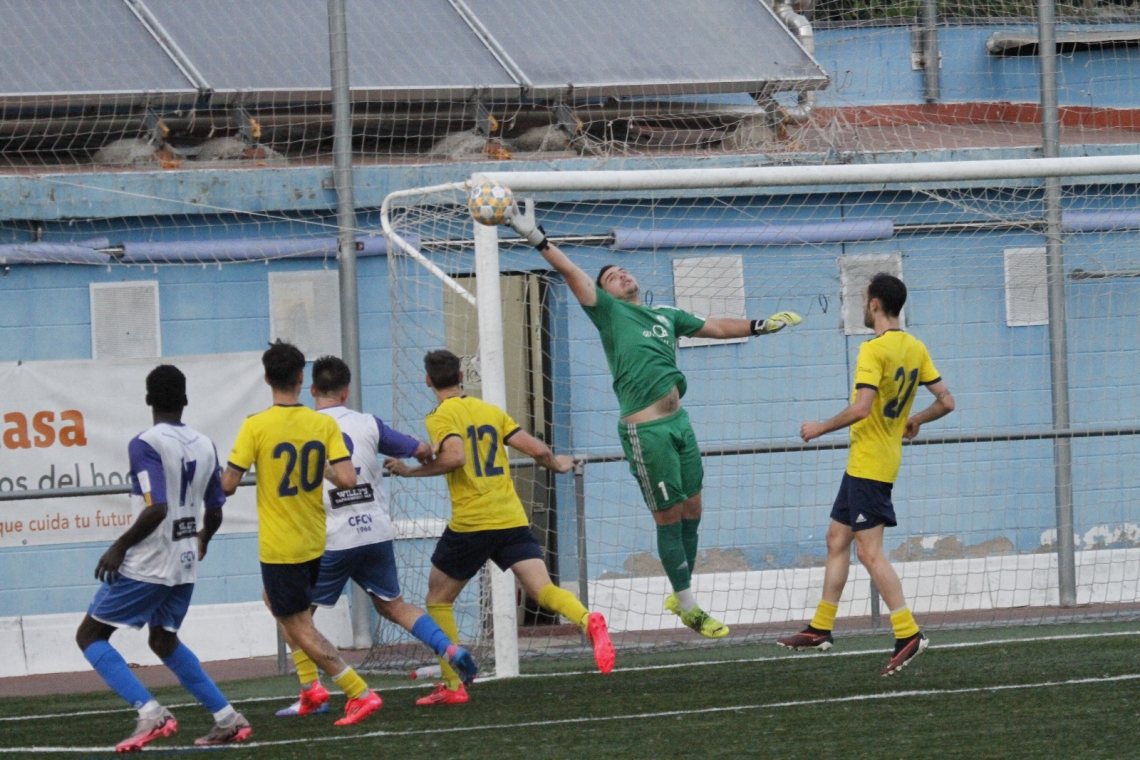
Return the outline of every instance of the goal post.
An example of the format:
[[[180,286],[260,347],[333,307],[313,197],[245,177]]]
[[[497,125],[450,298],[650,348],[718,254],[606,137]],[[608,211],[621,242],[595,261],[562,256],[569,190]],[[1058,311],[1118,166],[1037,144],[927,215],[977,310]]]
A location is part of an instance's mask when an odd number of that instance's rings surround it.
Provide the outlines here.
[[[385,200],[380,220],[389,240],[395,387],[427,349],[456,344],[460,323],[475,322],[463,361],[477,373],[481,397],[506,407],[513,401],[519,365],[529,361],[514,342],[504,347],[504,315],[511,278],[547,269],[545,263],[507,229],[473,225],[463,199],[466,186],[491,179],[511,187],[518,201],[535,199],[549,235],[586,268],[625,256],[654,301],[705,314],[761,316],[787,308],[805,313],[809,324],[748,346],[682,346],[681,369],[690,375],[688,399],[706,467],[702,553],[693,583],[699,600],[735,628],[729,641],[762,639],[809,615],[823,578],[819,558],[830,500],[843,468],[847,438],[838,434],[807,445],[794,439],[799,420],[828,417],[842,406],[862,331],[858,287],[875,271],[898,271],[915,295],[903,315],[927,344],[963,407],[947,425],[932,424],[906,452],[897,496],[917,507],[893,534],[890,550],[914,609],[936,627],[1128,614],[1140,601],[1140,517],[1127,507],[1135,490],[1137,421],[1126,403],[1114,417],[1113,401],[1140,360],[1140,347],[1121,326],[1131,309],[1125,290],[1140,280],[1140,155],[1069,158],[755,168],[616,171],[480,172],[466,181],[394,193]],[[552,279],[544,297],[543,370],[554,387],[552,441],[580,461],[576,481],[555,482],[558,580],[610,616],[619,648],[697,645],[659,608],[665,589],[647,517],[616,444],[616,409],[597,335]],[[1071,330],[1078,343],[1066,352],[1096,367],[1100,380],[1075,377],[1073,424],[1063,429],[1049,421],[1049,314],[1039,185],[1043,177],[1061,177],[1066,188],[1065,228],[1075,251],[1064,272]],[[582,653],[580,642],[533,630],[537,624],[516,617],[514,579],[492,569],[465,638],[493,638],[496,675],[517,675],[520,658]],[[1058,440],[1073,446],[1077,515],[1073,551],[1059,534],[1051,465],[1041,464]],[[839,616],[861,620],[876,608],[868,577],[855,566]],[[392,509],[411,519],[430,497],[397,490]],[[393,417],[414,424],[408,392],[393,390]],[[1065,565],[1074,579],[1077,610],[1063,612]],[[997,373],[986,388],[973,387],[980,366]]]
[[[1140,172],[1140,155],[1110,156],[871,164],[843,164],[808,166],[772,166],[749,168],[723,168],[613,171],[487,172],[475,174],[470,181],[489,180],[502,182],[516,192],[627,191],[680,190],[728,190],[732,188],[951,182],[962,181],[1135,174]]]
[[[500,307],[498,233],[497,228],[478,225],[474,228],[475,268],[480,297],[477,304],[478,314],[479,355],[483,400],[501,408],[506,408],[507,402],[502,311]],[[519,674],[515,593],[515,583],[512,575],[489,562],[488,571],[491,576],[491,592],[495,658],[495,673],[497,677],[513,677]]]

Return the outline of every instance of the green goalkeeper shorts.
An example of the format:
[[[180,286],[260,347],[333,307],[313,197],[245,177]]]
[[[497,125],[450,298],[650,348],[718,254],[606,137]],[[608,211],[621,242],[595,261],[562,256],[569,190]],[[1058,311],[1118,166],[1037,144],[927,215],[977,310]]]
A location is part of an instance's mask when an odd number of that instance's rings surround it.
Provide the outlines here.
[[[699,448],[686,410],[682,409],[667,417],[646,423],[628,424],[619,422],[619,436],[632,473],[638,482],[647,505],[654,512],[664,510],[699,493],[703,485],[703,467]]]

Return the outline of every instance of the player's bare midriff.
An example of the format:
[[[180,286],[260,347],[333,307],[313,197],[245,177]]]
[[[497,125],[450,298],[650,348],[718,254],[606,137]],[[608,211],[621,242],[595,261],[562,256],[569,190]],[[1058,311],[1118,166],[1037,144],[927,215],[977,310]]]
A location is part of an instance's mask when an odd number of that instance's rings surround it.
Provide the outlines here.
[[[668,393],[644,408],[621,418],[622,422],[628,424],[639,424],[653,421],[667,417],[677,412],[680,408],[680,395],[675,385]]]

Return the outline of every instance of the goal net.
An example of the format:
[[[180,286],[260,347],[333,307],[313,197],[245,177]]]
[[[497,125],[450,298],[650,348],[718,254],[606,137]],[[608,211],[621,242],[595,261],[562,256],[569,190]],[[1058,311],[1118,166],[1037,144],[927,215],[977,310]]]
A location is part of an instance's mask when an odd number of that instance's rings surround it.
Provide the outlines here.
[[[1140,408],[1135,404],[1140,341],[1133,326],[1140,310],[1140,196],[1135,183],[1140,166],[1134,157],[1081,164],[1083,172],[1062,178],[1063,301],[1050,304],[1042,179],[1029,173],[1042,162],[978,162],[950,177],[938,165],[744,170],[743,174],[688,172],[584,172],[486,175],[516,186],[516,198],[534,200],[547,235],[591,276],[604,264],[620,264],[637,277],[645,304],[676,307],[703,315],[760,318],[787,309],[803,315],[803,324],[775,335],[728,341],[682,339],[676,353],[689,385],[684,400],[704,456],[704,508],[693,588],[701,606],[733,629],[726,642],[765,639],[798,629],[820,599],[830,509],[847,461],[846,431],[803,444],[800,423],[832,417],[847,404],[858,346],[873,336],[863,322],[862,292],[877,271],[898,274],[910,289],[902,321],[927,347],[959,406],[905,447],[894,496],[899,525],[886,533],[886,547],[918,620],[929,629],[1133,616],[1140,607],[1140,519],[1134,505],[1140,492]],[[587,598],[589,608],[606,614],[618,649],[708,645],[662,607],[670,588],[657,555],[654,526],[617,440],[618,407],[597,330],[542,257],[503,226],[497,231],[506,409],[523,428],[581,461],[578,475],[552,475],[512,455],[512,473],[555,582]],[[488,348],[479,342],[474,225],[464,201],[465,183],[389,196],[384,218],[389,227],[393,422],[417,431],[435,402],[423,379],[424,352],[445,347],[463,357],[466,394],[480,395]],[[423,598],[431,547],[450,509],[443,480],[419,479],[392,482],[392,512],[399,522],[423,526],[423,537],[399,542],[399,562],[409,598]],[[518,651],[522,659],[585,652],[578,630],[542,611],[519,591],[517,597]],[[841,632],[890,630],[867,575],[854,559],[839,612]],[[470,585],[456,610],[462,638],[489,658],[494,637],[489,576]],[[1058,503],[1072,499],[1076,606],[1061,606],[1058,583]],[[1067,367],[1070,426],[1060,430],[1053,418],[1058,366]],[[384,623],[371,661],[380,667],[399,658],[396,635]],[[934,399],[918,386],[915,411]],[[1015,165],[1018,170],[989,172],[979,165]],[[759,187],[750,170],[778,182]],[[1063,319],[1063,330],[1050,329],[1050,317]]]

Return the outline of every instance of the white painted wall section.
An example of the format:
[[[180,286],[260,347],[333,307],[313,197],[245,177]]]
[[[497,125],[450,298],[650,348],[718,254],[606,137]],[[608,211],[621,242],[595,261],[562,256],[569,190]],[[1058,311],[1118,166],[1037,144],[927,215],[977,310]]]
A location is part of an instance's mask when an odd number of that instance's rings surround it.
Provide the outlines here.
[[[204,662],[276,655],[277,649],[275,623],[265,606],[259,602],[250,603],[191,606],[178,637]],[[0,677],[7,677],[91,670],[75,643],[75,632],[85,614],[81,613],[0,618]],[[314,619],[319,630],[338,648],[352,647],[352,633],[347,596],[342,596],[334,608],[319,610]],[[147,631],[122,628],[112,635],[111,642],[130,664],[158,665],[162,662],[147,647]]]
[[[1056,554],[1043,553],[980,558],[892,563],[901,578],[908,603],[915,615],[970,610],[1056,606],[1058,602]],[[730,626],[810,620],[821,597],[824,567],[787,569],[699,574],[693,576],[693,590],[702,608]],[[663,610],[663,602],[670,590],[665,576],[603,580],[590,582],[591,609],[604,614],[613,632],[682,628],[679,618]],[[1077,552],[1077,604],[1140,602],[1140,548]],[[870,616],[869,576],[861,565],[854,565],[837,614],[838,618]]]

